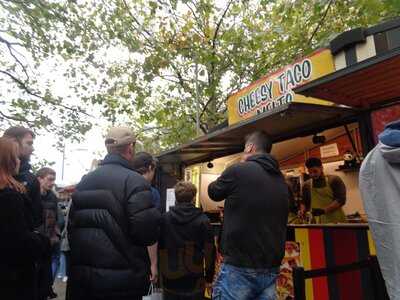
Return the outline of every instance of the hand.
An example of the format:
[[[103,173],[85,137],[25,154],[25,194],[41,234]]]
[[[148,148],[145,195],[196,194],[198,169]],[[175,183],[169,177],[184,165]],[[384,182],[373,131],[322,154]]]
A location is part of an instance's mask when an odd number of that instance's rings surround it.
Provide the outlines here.
[[[151,271],[150,280],[153,284],[157,283],[158,279],[158,270],[157,265],[152,265],[151,267]]]
[[[302,208],[300,208],[298,212],[298,216],[299,218],[304,219],[306,214],[306,210]]]
[[[320,216],[325,214],[326,213],[324,209],[318,208],[313,208],[312,211],[312,215],[315,216]]]
[[[206,282],[205,284],[205,288],[208,294],[211,295],[212,295],[212,283],[210,283]]]

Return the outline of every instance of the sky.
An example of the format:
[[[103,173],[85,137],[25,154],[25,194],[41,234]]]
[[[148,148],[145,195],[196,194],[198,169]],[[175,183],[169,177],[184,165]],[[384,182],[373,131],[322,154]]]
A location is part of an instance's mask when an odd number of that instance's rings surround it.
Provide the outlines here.
[[[50,162],[55,162],[55,164],[51,166],[57,172],[56,184],[60,186],[74,184],[78,183],[82,176],[88,172],[92,165],[93,159],[102,159],[106,153],[104,145],[104,137],[105,129],[99,127],[95,127],[86,134],[82,143],[75,143],[67,142],[65,146],[64,167],[64,174],[62,173],[63,165],[63,153],[52,145],[55,138],[52,134],[45,134],[37,136],[34,142],[34,155],[31,159],[33,163],[37,162],[42,159],[46,159]]]
[[[85,134],[80,143],[65,140],[65,144],[64,161],[63,158],[63,153],[62,149],[57,149],[54,145],[57,138],[54,134],[48,133],[39,133],[35,141],[35,156],[31,158],[33,163],[38,160],[45,159],[50,162],[56,162],[51,167],[57,172],[56,180],[56,184],[60,186],[75,184],[90,170],[94,159],[102,159],[106,153],[104,145],[104,137],[109,123],[101,118],[101,111],[92,106],[89,113],[95,117],[89,120],[93,122],[93,126],[91,130]],[[57,78],[52,85],[52,90],[55,95],[63,97],[68,96],[68,103],[72,104],[83,105],[77,97],[74,97],[74,91],[69,87],[68,80],[63,74],[67,69],[68,65],[61,61],[56,61],[56,58],[49,58],[46,62],[42,64],[39,71],[42,75],[42,83],[52,78]]]

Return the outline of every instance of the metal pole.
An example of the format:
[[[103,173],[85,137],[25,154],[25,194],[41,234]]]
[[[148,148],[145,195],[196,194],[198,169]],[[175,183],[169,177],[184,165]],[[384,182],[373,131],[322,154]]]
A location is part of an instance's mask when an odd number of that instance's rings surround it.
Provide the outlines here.
[[[296,300],[306,300],[305,287],[304,268],[300,267],[294,267],[293,270],[293,277],[294,291],[294,295]]]
[[[195,73],[196,89],[195,93],[196,97],[196,130],[197,136],[200,136],[200,128],[199,111],[199,100],[198,83],[198,64],[196,60],[195,69]]]
[[[373,133],[372,121],[371,117],[371,113],[370,111],[366,111],[359,114],[358,117],[359,128],[361,139],[363,151],[363,157],[365,158],[369,152],[370,151],[374,148],[376,144],[375,141],[375,137]]]
[[[354,155],[357,157],[359,157],[359,153],[356,146],[352,135],[349,129],[347,124],[345,125],[344,126],[345,130],[349,140],[351,144],[354,151]]]
[[[62,158],[62,170],[61,179],[63,182],[64,177],[64,173],[65,157],[65,141],[63,145]]]

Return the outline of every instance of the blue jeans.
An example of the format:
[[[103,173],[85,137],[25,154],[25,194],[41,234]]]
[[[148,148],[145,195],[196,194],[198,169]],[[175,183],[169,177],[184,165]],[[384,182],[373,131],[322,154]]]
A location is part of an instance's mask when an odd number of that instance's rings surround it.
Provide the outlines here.
[[[64,252],[62,251],[60,256],[58,272],[57,276],[61,278],[65,277],[66,275],[66,257]]]
[[[53,282],[55,279],[58,271],[60,260],[60,251],[58,250],[53,253],[51,259],[51,266]]]
[[[213,291],[213,300],[276,300],[276,293],[275,286],[276,280],[279,274],[279,268],[265,269],[257,269],[241,268],[226,264],[222,264],[221,267],[220,272],[214,284]]]

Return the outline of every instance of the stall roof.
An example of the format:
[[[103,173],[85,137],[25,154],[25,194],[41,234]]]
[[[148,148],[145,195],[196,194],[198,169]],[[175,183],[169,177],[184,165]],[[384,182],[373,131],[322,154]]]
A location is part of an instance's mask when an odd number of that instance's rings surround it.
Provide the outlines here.
[[[302,86],[295,88],[293,92],[311,97],[327,100],[338,104],[342,104],[353,107],[370,108],[377,107],[400,100],[400,48],[396,48],[386,53],[369,59],[327,75]]]
[[[168,164],[168,163],[189,165],[197,163],[204,162],[243,151],[243,140],[246,135],[256,130],[264,130],[272,137],[274,142],[277,142],[300,136],[305,136],[354,121],[356,116],[356,111],[347,107],[315,105],[316,104],[291,103],[280,107],[276,110],[239,123],[198,138],[191,142],[174,149],[161,153],[158,157],[161,164]]]

